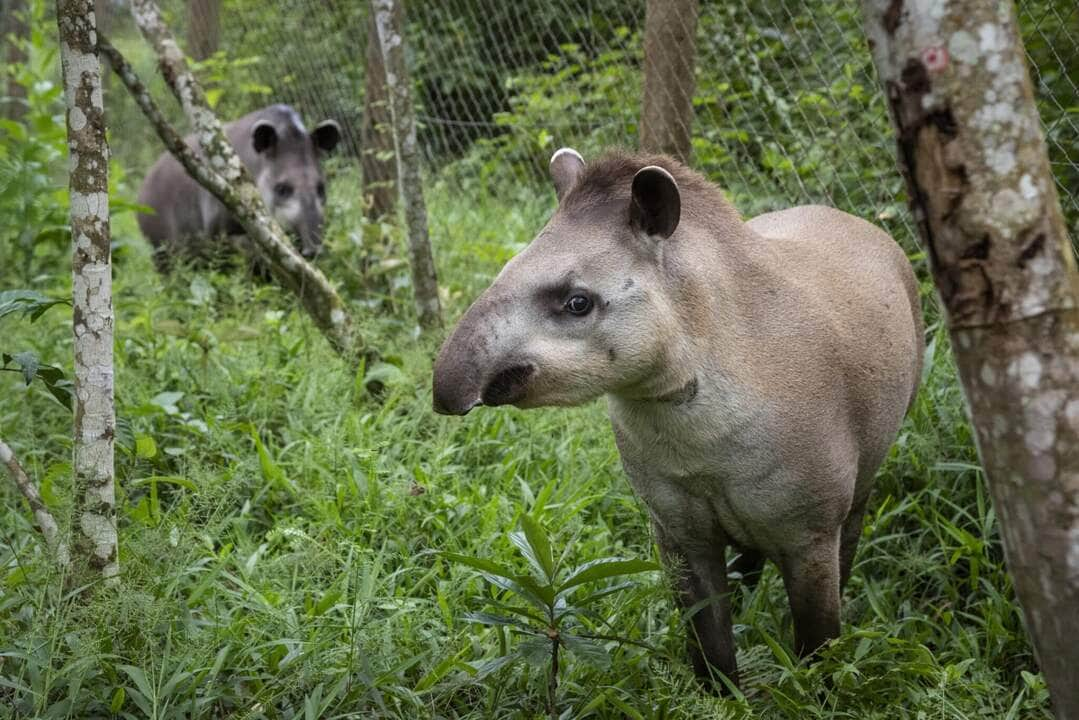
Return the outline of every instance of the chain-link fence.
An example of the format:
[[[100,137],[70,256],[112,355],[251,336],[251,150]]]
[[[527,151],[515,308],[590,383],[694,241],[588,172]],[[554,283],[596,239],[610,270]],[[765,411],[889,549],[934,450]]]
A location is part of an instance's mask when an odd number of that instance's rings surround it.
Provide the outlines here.
[[[902,239],[912,237],[885,104],[866,45],[858,5],[844,0],[701,0],[696,18],[686,15],[685,41],[658,48],[684,57],[688,38],[695,39],[695,87],[692,92],[692,164],[724,187],[745,215],[802,202],[825,202],[880,222]],[[646,0],[413,0],[407,3],[407,30],[421,144],[430,172],[448,173],[484,192],[497,193],[512,183],[544,182],[550,152],[568,144],[590,156],[609,146],[638,147],[645,59]],[[218,12],[220,52],[202,63],[208,86],[230,89],[219,101],[226,117],[274,100],[294,104],[311,122],[332,115],[344,125],[348,149],[361,152],[368,3],[360,0],[196,0],[168,2],[176,28],[207,28],[208,22],[192,13]],[[1079,214],[1079,4],[1072,0],[1020,0],[1019,11],[1054,170],[1070,232],[1075,238]]]

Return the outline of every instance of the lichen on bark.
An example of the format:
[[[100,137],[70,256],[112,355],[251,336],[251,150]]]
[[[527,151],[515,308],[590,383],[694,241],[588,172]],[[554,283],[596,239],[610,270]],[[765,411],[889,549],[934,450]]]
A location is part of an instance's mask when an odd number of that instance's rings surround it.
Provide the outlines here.
[[[1000,527],[1008,566],[1058,718],[1079,719],[1079,686],[1073,674],[1079,663],[1079,472],[1079,279],[1052,177],[1012,3],[983,0],[864,0],[866,30],[896,128],[900,168],[907,181],[909,199],[946,314],[961,379]]]

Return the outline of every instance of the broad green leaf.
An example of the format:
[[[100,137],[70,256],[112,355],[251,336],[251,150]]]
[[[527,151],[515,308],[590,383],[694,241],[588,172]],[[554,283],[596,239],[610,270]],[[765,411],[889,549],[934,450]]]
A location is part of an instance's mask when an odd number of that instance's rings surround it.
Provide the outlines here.
[[[26,385],[30,385],[37,374],[40,364],[39,358],[35,353],[28,351],[13,354],[12,358],[16,364],[21,368],[24,379]]]
[[[528,515],[521,515],[521,525],[534,557],[543,570],[547,581],[553,583],[556,569],[553,555],[547,534],[541,525]]]
[[[781,645],[770,634],[759,628],[759,632],[771,650],[773,655],[786,670],[793,671],[795,664],[791,657]]]
[[[481,680],[497,671],[521,657],[520,653],[515,652],[483,661],[468,664],[475,670],[475,676],[477,680]]]
[[[594,640],[563,632],[560,637],[567,650],[573,655],[589,665],[604,670],[610,667],[611,659],[609,654],[602,644]]]
[[[548,577],[547,572],[534,552],[523,532],[510,532],[508,535],[510,542],[518,549],[528,562],[535,577],[540,582],[548,582]]]
[[[255,446],[259,462],[261,473],[266,482],[283,487],[289,490],[293,489],[282,470],[276,463],[262,442],[256,430],[253,427],[250,434]]]
[[[509,579],[515,578],[515,573],[510,569],[487,559],[472,557],[450,552],[441,552],[442,556],[453,562],[459,563],[488,574]]]
[[[517,654],[527,663],[535,667],[542,667],[551,663],[552,641],[544,637],[539,637],[533,636],[522,640],[517,646]]]
[[[152,436],[141,434],[135,436],[136,453],[136,457],[144,459],[151,459],[157,455],[157,446]]]
[[[470,648],[466,646],[464,649],[453,655],[449,655],[436,665],[431,671],[421,678],[414,688],[414,692],[422,692],[433,686],[443,678],[451,670],[459,665],[461,659]]]
[[[14,290],[0,291],[0,319],[12,313],[19,312],[30,317],[31,322],[35,321],[46,311],[53,306],[61,304],[71,304],[70,300],[63,298],[53,298],[36,291],[24,289],[16,289]]]
[[[550,610],[551,603],[545,602],[542,596],[533,589],[537,587],[531,579],[522,576],[512,579],[501,576],[492,575],[485,573],[480,573],[487,581],[496,586],[509,591],[526,600],[546,615]],[[531,587],[517,581],[524,580],[531,583]]]
[[[560,594],[572,588],[585,583],[626,575],[659,570],[660,568],[656,563],[642,560],[627,560],[616,558],[605,558],[582,564],[574,569],[568,578],[559,588]]]
[[[118,687],[114,693],[110,702],[110,712],[114,715],[118,714],[124,704],[126,697],[125,689],[122,687]]]
[[[117,666],[126,673],[134,682],[139,692],[147,699],[155,697],[154,689],[148,678],[143,670],[135,666],[122,664]]]
[[[499,602],[491,601],[488,605],[500,611],[516,615],[544,626],[550,621],[546,616],[538,614],[532,610],[527,608],[516,607]]]
[[[609,693],[607,698],[611,705],[615,706],[618,710],[622,712],[624,716],[630,720],[644,720],[644,716],[635,708],[627,703],[614,693]]]
[[[9,364],[14,362],[22,373],[27,386],[35,377],[43,383],[50,394],[59,402],[71,412],[73,405],[72,381],[67,380],[63,370],[52,365],[42,364],[36,355],[31,352],[24,352],[11,355],[6,353],[0,354],[0,367],[5,367]]]
[[[576,601],[578,605],[586,608],[598,600],[604,597],[630,588],[636,586],[636,583],[632,581],[626,581],[612,585],[587,596]]]
[[[185,477],[172,475],[165,476],[150,476],[129,481],[128,484],[133,487],[144,485],[150,485],[162,483],[176,485],[192,491],[197,491],[198,487],[195,482]]]
[[[150,400],[150,404],[158,407],[165,411],[167,415],[174,415],[179,413],[179,409],[177,406],[178,401],[183,397],[184,393],[172,391],[174,392],[162,392],[155,396]]]
[[[327,591],[323,596],[313,607],[312,611],[314,616],[319,616],[325,613],[335,605],[342,596],[342,592],[339,590]]]
[[[471,612],[463,615],[462,618],[467,621],[473,623],[491,626],[511,626],[528,629],[528,625],[522,621],[511,618],[484,612]]]

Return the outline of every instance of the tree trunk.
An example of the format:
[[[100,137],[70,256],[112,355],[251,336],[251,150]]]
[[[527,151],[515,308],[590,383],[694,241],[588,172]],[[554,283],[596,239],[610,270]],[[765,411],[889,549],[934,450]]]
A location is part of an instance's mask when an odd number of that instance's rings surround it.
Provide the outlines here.
[[[26,62],[26,57],[22,43],[29,41],[28,5],[26,0],[0,0],[0,47],[4,48],[3,55],[6,68]],[[6,76],[0,88],[0,118],[18,121],[24,116],[26,108],[25,103],[26,91],[12,76]]]
[[[219,49],[220,29],[220,16],[221,0],[188,0],[187,46],[189,55],[196,61],[202,61],[213,55]]]
[[[864,0],[867,32],[897,130],[900,166],[907,180],[910,202],[944,307],[982,461],[1000,524],[1006,559],[1039,662],[1050,689],[1057,719],[1079,720],[1079,527],[1079,280],[1050,170],[1012,3],[993,0],[954,0],[940,7],[893,0]]]
[[[693,96],[695,89],[695,54],[696,32],[699,9],[698,0],[648,0],[646,12],[644,60],[644,86],[640,133],[640,141],[643,151],[669,154],[685,163],[689,163],[692,153]]]
[[[362,192],[365,202],[365,213],[369,220],[374,221],[395,211],[397,188],[397,181],[392,130],[392,117],[386,85],[386,77],[374,11],[369,11],[367,19],[367,42],[365,62],[365,101],[361,139],[362,166],[363,182]]]
[[[167,146],[193,177],[223,203],[244,229],[254,253],[269,266],[276,279],[297,294],[304,308],[334,349],[348,359],[356,359],[364,348],[340,297],[321,272],[306,262],[295,250],[278,223],[267,211],[258,190],[224,134],[220,122],[208,105],[201,87],[189,69],[182,53],[152,0],[131,0],[132,13],[138,27],[157,54],[162,73],[193,127],[205,160],[184,149],[182,141],[177,144],[178,133],[168,125],[130,66],[118,52],[102,39],[101,48]]]
[[[411,93],[411,82],[406,60],[404,10],[400,0],[371,0],[371,10],[375,15],[393,122],[393,133],[401,199],[405,209],[414,299],[418,319],[422,328],[441,325],[441,311],[436,273],[428,235],[426,210],[423,195],[420,161]]]
[[[100,577],[110,583],[119,579],[114,480],[113,309],[112,304],[108,180],[108,154],[99,62],[97,55],[93,0],[57,0],[56,9],[67,114],[67,130],[70,161],[70,216],[73,246],[73,309],[75,401],[74,414],[74,466],[75,512],[73,525],[74,579],[80,585]]]

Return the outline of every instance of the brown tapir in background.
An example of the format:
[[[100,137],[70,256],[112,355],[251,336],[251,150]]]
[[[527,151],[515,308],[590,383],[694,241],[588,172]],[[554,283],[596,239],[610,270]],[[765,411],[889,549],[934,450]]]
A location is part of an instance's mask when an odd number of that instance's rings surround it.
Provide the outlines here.
[[[308,259],[315,257],[321,249],[325,184],[320,155],[334,149],[340,138],[340,127],[332,120],[323,121],[309,134],[296,111],[288,105],[277,104],[253,112],[225,126],[225,132],[243,164],[248,168],[266,205],[285,229],[296,238],[297,249]],[[167,271],[174,257],[198,260],[213,258],[229,248],[228,238],[244,232],[215,197],[193,180],[173,156],[167,152],[162,154],[147,174],[138,196],[139,203],[151,207],[156,213],[138,215],[140,229],[153,246],[155,264],[160,271]],[[185,138],[187,144],[201,154],[194,135]]]
[[[737,682],[725,550],[731,544],[741,553],[736,569],[755,577],[766,557],[779,564],[792,609],[797,652],[807,655],[840,632],[840,593],[849,575],[871,486],[918,388],[924,343],[917,283],[905,254],[886,233],[866,221],[829,207],[807,206],[769,213],[745,223],[716,186],[669,157],[611,154],[587,167],[578,152],[563,148],[550,161],[560,207],[530,245],[510,261],[459,322],[434,364],[434,408],[440,413],[463,414],[478,405],[579,405],[606,393],[614,435],[631,484],[648,507],[662,556],[677,569],[680,600],[687,609],[710,599],[694,616],[689,639],[694,670],[707,678],[710,664]]]

